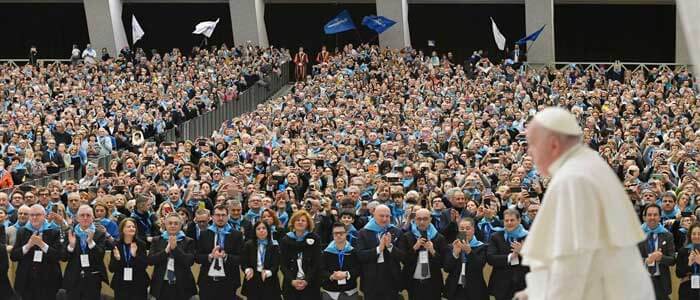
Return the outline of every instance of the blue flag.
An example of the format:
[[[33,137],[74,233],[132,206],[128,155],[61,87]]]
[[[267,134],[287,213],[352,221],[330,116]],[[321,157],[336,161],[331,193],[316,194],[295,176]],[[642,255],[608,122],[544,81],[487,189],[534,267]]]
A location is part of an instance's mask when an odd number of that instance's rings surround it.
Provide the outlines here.
[[[533,41],[534,42],[539,36],[543,30],[545,26],[544,24],[540,29],[529,35],[517,41],[516,44],[526,44],[528,40],[529,41]]]
[[[327,34],[333,34],[346,31],[351,30],[356,28],[351,18],[350,14],[347,10],[343,10],[343,11],[327,23],[324,27],[324,32]]]
[[[378,16],[370,15],[363,18],[362,24],[367,27],[371,29],[379,34],[385,31],[395,24],[396,22],[383,16]]]

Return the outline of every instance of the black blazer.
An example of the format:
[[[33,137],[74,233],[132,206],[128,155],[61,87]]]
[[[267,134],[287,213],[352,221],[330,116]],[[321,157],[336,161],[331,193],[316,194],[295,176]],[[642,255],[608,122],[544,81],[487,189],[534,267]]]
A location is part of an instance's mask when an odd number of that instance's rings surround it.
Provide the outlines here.
[[[483,245],[472,249],[471,253],[467,255],[466,276],[466,289],[469,295],[469,299],[480,300],[489,300],[489,295],[483,274],[483,270],[486,260],[487,245]],[[449,274],[445,283],[448,299],[456,299],[458,289],[461,288],[458,284],[462,266],[461,258],[454,258],[452,252],[453,248],[450,244],[444,255],[444,270]]]
[[[9,263],[8,255],[6,246],[7,242],[7,238],[5,232],[5,226],[0,226],[0,299],[9,299],[14,294],[8,277]]]
[[[511,246],[506,242],[503,231],[493,233],[487,247],[487,262],[494,267],[489,282],[488,286],[490,294],[494,296],[498,299],[503,299],[512,297],[514,293],[523,289],[526,287],[525,280],[525,275],[530,271],[529,267],[522,266],[522,256],[519,255],[520,264],[516,265],[510,265],[507,258],[511,251]],[[521,243],[525,238],[517,240]]]
[[[661,248],[663,255],[661,259],[657,264],[660,275],[659,276],[661,281],[664,294],[667,295],[671,294],[672,289],[671,284],[670,266],[676,265],[674,256],[675,252],[674,239],[672,234],[667,232],[658,234],[657,248]],[[638,244],[639,250],[644,261],[649,254],[647,247],[648,238]],[[686,268],[687,266],[687,260],[686,262]]]
[[[681,279],[681,281],[678,292],[679,296],[678,300],[693,300],[700,299],[700,290],[696,289],[691,289],[691,284],[690,277],[693,273],[692,267],[688,266],[688,262],[689,254],[690,249],[683,247],[678,250],[676,272],[677,277]],[[687,275],[688,279],[684,279]]]
[[[114,252],[111,252],[109,266],[109,271],[113,273],[112,279],[110,285],[113,290],[119,290],[128,295],[146,295],[149,279],[146,269],[148,265],[147,247],[146,243],[138,239],[134,239],[137,245],[136,257],[132,257],[128,265],[125,260],[124,246],[123,241],[119,240],[116,244],[120,256],[120,260],[116,260],[114,256]],[[132,274],[132,281],[130,282],[123,280],[124,267],[130,267],[133,269]],[[126,251],[130,251],[130,246],[126,246]],[[127,293],[126,290],[132,290]]]
[[[299,294],[303,295],[304,299],[320,299],[320,283],[319,274],[321,257],[320,242],[319,237],[313,233],[309,233],[304,240],[298,242],[295,240],[285,235],[279,242],[280,246],[280,267],[284,276],[282,288],[285,295],[295,295]],[[298,269],[297,260],[299,252],[303,254],[302,263],[302,267],[307,285],[304,290],[298,291],[291,285],[291,281],[296,279]]]
[[[447,244],[444,237],[439,233],[431,240],[436,253],[433,255],[429,255],[428,259],[429,263],[430,274],[429,289],[436,292],[438,300],[443,287],[442,265],[443,255],[447,248]],[[403,278],[407,288],[411,290],[414,275],[418,262],[419,252],[414,250],[413,247],[417,241],[417,239],[411,231],[404,233],[399,240],[398,246],[404,254],[402,258],[403,264]]]
[[[33,263],[34,251],[41,249],[37,246],[33,246],[25,255],[21,249],[28,241],[33,232],[23,227],[17,232],[15,243],[10,255],[10,259],[18,263],[16,268],[15,289],[21,296],[30,281],[35,280],[40,280],[48,294],[54,294],[61,287],[62,275],[59,262],[63,254],[63,245],[61,244],[59,231],[55,229],[51,229],[47,230],[42,233],[42,239],[49,247],[48,251],[43,254],[43,258],[41,263]]]
[[[362,270],[362,283],[361,288],[365,296],[381,289],[387,290],[391,293],[397,292],[404,288],[401,284],[401,264],[402,251],[398,246],[398,240],[402,233],[400,229],[393,227],[389,231],[392,235],[392,243],[394,246],[391,252],[386,248],[383,253],[384,263],[378,265],[377,260],[379,256],[376,249],[379,245],[379,241],[375,232],[365,229],[361,229],[358,234],[357,243],[357,254]]]
[[[68,238],[66,238],[64,243],[66,248],[64,252],[63,261],[67,261],[67,265],[64,273],[63,284],[63,288],[67,290],[78,288],[81,283],[81,271],[94,275],[99,277],[101,281],[108,282],[108,279],[104,263],[105,245],[106,235],[98,230],[96,230],[93,239],[95,246],[91,249],[87,248],[87,253],[83,252],[80,246],[80,240],[76,235],[76,244],[73,252],[69,252],[67,248],[68,244]],[[90,267],[82,269],[80,257],[81,254],[88,254]]]
[[[324,290],[334,292],[342,292],[354,289],[357,287],[357,280],[360,275],[360,267],[355,248],[347,254],[345,252],[342,269],[339,265],[338,255],[329,252],[323,251],[322,255],[320,271],[321,284]],[[330,279],[331,274],[336,271],[349,271],[350,279],[346,281],[346,285],[337,285],[338,282]]]
[[[235,229],[243,234],[245,241],[251,240],[252,239],[256,237],[256,236],[253,229],[253,224],[245,218],[241,217],[240,227],[236,228],[236,225],[231,222],[229,222],[234,228]]]
[[[227,255],[223,265],[226,276],[224,280],[228,286],[233,286],[236,290],[240,285],[240,276],[241,252],[243,245],[243,237],[240,232],[233,230],[226,237],[224,241],[224,250]],[[208,257],[214,247],[214,243],[216,234],[210,230],[200,231],[200,238],[197,242],[197,254],[195,257],[197,263],[201,265],[198,280],[199,289],[206,289],[213,284],[212,278],[208,276],[208,272],[212,263]]]
[[[43,163],[52,162],[56,164],[58,166],[47,166],[47,172],[50,174],[57,173],[60,169],[65,168],[65,163],[63,160],[62,155],[57,152],[57,149],[54,149],[55,152],[52,159],[50,156],[48,150],[44,150],[43,154],[42,155],[42,161]]]
[[[175,261],[175,265],[176,287],[179,293],[185,299],[197,294],[197,290],[191,269],[191,267],[194,263],[196,244],[192,239],[187,237],[177,242],[176,248],[170,253]],[[166,271],[169,254],[165,253],[168,241],[157,236],[152,242],[148,257],[148,264],[154,266],[151,281],[151,288],[150,292],[152,296],[159,297],[162,285],[163,285]]]
[[[280,300],[281,294],[278,274],[280,262],[280,252],[279,245],[271,241],[267,244],[265,255],[264,265],[263,269],[272,271],[273,276],[268,278],[263,282],[257,269],[257,249],[258,251],[257,241],[246,241],[241,254],[241,266],[243,270],[250,268],[254,270],[253,277],[249,280],[244,280],[241,293],[249,298],[256,299],[273,299]]]

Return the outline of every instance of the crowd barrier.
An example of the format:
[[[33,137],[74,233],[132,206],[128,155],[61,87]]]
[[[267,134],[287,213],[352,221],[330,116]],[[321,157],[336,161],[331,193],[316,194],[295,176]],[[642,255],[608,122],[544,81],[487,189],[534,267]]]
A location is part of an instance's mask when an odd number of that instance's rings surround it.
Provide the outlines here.
[[[552,68],[563,71],[569,68],[576,68],[582,71],[588,71],[592,69],[598,71],[608,72],[618,63],[623,70],[635,72],[636,71],[643,71],[648,72],[655,68],[660,71],[669,71],[678,72],[687,71],[692,72],[693,66],[687,64],[665,63],[639,62],[565,62],[561,61],[547,64],[536,64],[525,62],[522,65],[525,70],[531,69],[537,71],[538,71],[545,67]]]

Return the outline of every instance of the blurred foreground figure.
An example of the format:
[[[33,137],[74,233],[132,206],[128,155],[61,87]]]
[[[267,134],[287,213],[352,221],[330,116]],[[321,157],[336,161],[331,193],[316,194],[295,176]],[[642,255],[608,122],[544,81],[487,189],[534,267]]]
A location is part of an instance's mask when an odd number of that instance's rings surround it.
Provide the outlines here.
[[[580,142],[582,131],[573,115],[565,109],[551,107],[543,110],[534,117],[527,130],[528,149],[540,173],[552,177],[543,200],[541,208],[522,249],[523,262],[531,267],[531,272],[526,276],[527,288],[516,295],[515,299],[654,299],[654,290],[648,273],[640,261],[640,253],[636,245],[645,238],[632,205],[622,185],[608,164],[594,151]]]

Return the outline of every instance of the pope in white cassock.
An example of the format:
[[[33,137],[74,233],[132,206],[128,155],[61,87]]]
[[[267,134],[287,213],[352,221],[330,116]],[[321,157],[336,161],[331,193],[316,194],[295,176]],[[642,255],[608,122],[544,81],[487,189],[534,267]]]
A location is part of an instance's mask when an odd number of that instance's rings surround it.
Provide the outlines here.
[[[523,263],[531,267],[531,271],[526,277],[527,289],[515,295],[517,299],[544,300],[608,299],[621,300],[654,299],[654,290],[648,273],[643,265],[637,244],[645,238],[632,205],[620,181],[611,168],[596,152],[580,142],[582,131],[573,115],[563,108],[549,107],[536,114],[527,129],[529,151],[540,174],[552,177],[543,200],[542,205],[522,249]]]

